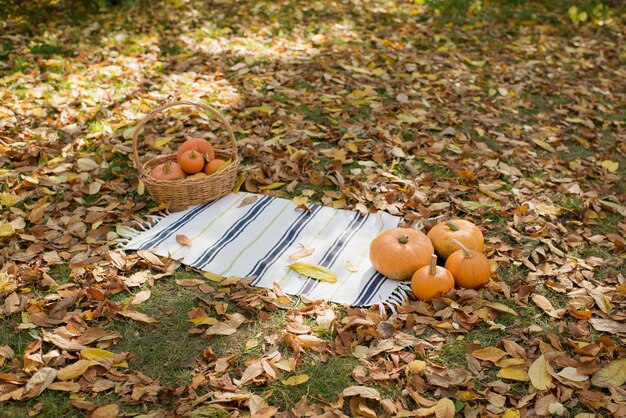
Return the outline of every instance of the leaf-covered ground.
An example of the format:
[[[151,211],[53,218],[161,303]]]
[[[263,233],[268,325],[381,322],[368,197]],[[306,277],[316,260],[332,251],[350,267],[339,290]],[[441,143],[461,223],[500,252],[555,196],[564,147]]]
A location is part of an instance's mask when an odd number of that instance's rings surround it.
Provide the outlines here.
[[[99,10],[69,1],[4,2],[0,11],[0,415],[57,417],[276,416],[459,416],[626,416],[626,248],[626,32],[620,1],[590,8],[570,8],[571,2],[504,2],[498,7],[475,1],[468,10],[428,7],[418,2],[366,1],[138,1]],[[479,291],[457,290],[433,302],[412,301],[381,318],[378,309],[353,309],[249,287],[246,279],[209,280],[173,261],[142,252],[124,254],[116,249],[117,233],[162,210],[138,184],[131,158],[130,130],[154,106],[181,98],[202,101],[221,109],[236,130],[245,181],[241,189],[365,212],[380,210],[403,216],[410,224],[426,218],[461,217],[475,221],[486,235],[487,253],[495,268],[490,284]],[[141,147],[142,158],[169,152],[186,132],[221,135],[217,124],[187,110],[172,111]]]

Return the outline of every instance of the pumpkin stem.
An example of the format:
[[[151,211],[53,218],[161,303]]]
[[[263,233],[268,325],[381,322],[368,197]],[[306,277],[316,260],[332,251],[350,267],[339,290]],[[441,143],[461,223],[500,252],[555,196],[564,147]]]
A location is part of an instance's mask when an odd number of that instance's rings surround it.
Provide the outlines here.
[[[451,242],[459,246],[464,252],[467,259],[471,259],[473,256],[470,250],[463,244],[459,241],[455,239],[451,240]]]
[[[436,275],[436,268],[437,258],[436,254],[432,254],[429,271],[429,275],[433,276]]]
[[[403,234],[398,237],[398,242],[402,244],[406,244],[409,240],[408,236],[404,234]]]
[[[445,225],[449,227],[452,231],[459,231],[460,228],[452,221],[449,221],[445,222]]]
[[[168,174],[171,170],[171,167],[172,161],[166,161],[163,166],[162,170],[164,174]]]

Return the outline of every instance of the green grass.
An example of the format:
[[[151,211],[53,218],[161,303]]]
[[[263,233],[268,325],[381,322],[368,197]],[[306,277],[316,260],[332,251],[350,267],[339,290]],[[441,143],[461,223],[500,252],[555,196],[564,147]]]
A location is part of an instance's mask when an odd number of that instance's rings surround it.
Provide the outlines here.
[[[200,292],[177,285],[172,278],[167,278],[156,283],[151,289],[151,297],[145,302],[137,306],[137,310],[155,318],[159,321],[156,325],[144,324],[129,320],[116,321],[109,327],[122,333],[122,342],[115,348],[115,352],[131,352],[137,357],[130,362],[130,367],[141,372],[154,379],[158,379],[162,385],[175,386],[181,386],[189,383],[191,375],[188,368],[181,366],[181,362],[197,357],[210,344],[200,336],[188,334],[187,330],[193,327],[192,323],[188,322],[187,312],[197,305],[196,297]]]
[[[51,267],[48,273],[57,283],[61,284],[68,283],[71,279],[71,274],[72,270],[67,263],[60,263],[62,264],[57,264]]]
[[[81,411],[69,403],[69,396],[65,393],[49,390],[44,392],[39,396],[30,400],[18,402],[12,401],[3,403],[0,407],[0,418],[26,418],[31,416],[28,413],[34,406],[43,403],[43,410],[36,416],[39,418],[81,418],[85,417],[85,413]]]
[[[299,367],[297,371],[285,375],[283,379],[290,376],[304,373],[309,376],[309,380],[301,385],[289,386],[276,382],[263,388],[261,392],[270,395],[268,403],[282,410],[287,410],[294,406],[305,394],[310,402],[316,399],[332,402],[336,401],[343,390],[347,387],[358,384],[352,378],[352,371],[360,362],[352,356],[338,356],[329,358],[327,362],[313,362]]]

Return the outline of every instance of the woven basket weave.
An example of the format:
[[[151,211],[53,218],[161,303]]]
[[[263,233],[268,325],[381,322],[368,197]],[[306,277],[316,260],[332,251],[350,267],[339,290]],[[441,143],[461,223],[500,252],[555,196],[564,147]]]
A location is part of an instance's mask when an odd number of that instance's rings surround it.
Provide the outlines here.
[[[178,211],[183,210],[190,206],[214,200],[227,194],[233,190],[237,177],[237,172],[240,161],[237,152],[237,144],[231,126],[219,111],[206,104],[188,101],[181,101],[167,104],[154,109],[146,115],[136,127],[132,134],[133,161],[136,168],[139,172],[139,178],[145,185],[152,198],[158,203],[167,205],[169,211]],[[156,166],[167,161],[176,161],[176,155],[172,154],[153,158],[141,165],[138,149],[138,138],[143,126],[155,118],[164,111],[175,106],[194,106],[208,111],[218,118],[225,128],[229,135],[231,146],[231,150],[215,149],[215,157],[226,161],[231,160],[231,164],[222,170],[207,176],[174,180],[164,180],[156,179],[150,176],[151,170]]]

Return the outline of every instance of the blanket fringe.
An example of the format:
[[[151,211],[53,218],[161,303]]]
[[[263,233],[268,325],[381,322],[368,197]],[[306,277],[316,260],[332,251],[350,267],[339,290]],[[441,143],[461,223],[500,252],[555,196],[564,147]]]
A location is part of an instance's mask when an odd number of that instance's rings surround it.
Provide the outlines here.
[[[381,297],[381,303],[378,304],[380,316],[383,318],[387,311],[388,310],[392,312],[392,316],[396,314],[396,309],[398,308],[409,299],[409,294],[406,292],[410,291],[410,285],[406,283],[400,283],[398,286],[387,299],[383,301]]]

